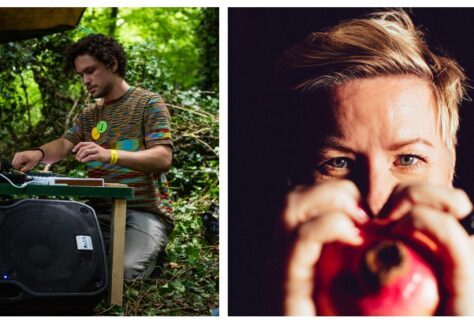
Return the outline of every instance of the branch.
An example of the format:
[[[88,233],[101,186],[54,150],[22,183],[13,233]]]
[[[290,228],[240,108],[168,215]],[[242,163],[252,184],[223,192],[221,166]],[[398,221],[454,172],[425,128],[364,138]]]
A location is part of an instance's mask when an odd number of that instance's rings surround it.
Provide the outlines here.
[[[189,134],[182,134],[182,136],[187,136],[192,138],[206,147],[218,158],[219,157],[218,155],[210,145],[203,141],[193,134],[191,133],[187,133]]]
[[[55,96],[68,102],[75,103],[76,103],[76,100],[75,100],[71,97],[60,92],[56,90],[55,89],[54,94]],[[53,88],[55,86],[51,84],[50,84]]]
[[[176,108],[180,110],[186,111],[191,113],[205,117],[208,117],[215,118],[216,116],[210,113],[204,112],[192,111],[194,110],[189,109],[179,106],[167,103],[166,105],[171,107]]]
[[[23,90],[24,95],[25,97],[26,107],[28,119],[28,127],[29,137],[31,136],[32,132],[31,115],[30,111],[28,94],[26,90],[27,87],[24,81],[24,80],[21,70],[19,74],[21,81],[21,87]],[[30,140],[31,142],[31,137]]]
[[[74,102],[73,106],[70,110],[66,118],[65,123],[65,127],[64,131],[67,131],[70,125],[70,121],[73,114],[74,113],[77,106],[79,102],[79,99],[76,99]]]

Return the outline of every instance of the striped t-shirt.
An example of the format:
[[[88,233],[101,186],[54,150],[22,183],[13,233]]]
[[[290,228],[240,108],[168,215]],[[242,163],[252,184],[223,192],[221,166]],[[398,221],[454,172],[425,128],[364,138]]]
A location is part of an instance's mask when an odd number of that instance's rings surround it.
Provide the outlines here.
[[[170,130],[170,114],[163,100],[158,94],[139,88],[131,88],[120,99],[104,105],[93,104],[83,109],[76,119],[73,126],[64,133],[63,137],[75,144],[85,141],[94,142],[107,149],[113,149],[131,151],[138,151],[148,149],[158,145],[173,145]],[[164,173],[158,174],[144,173],[120,166],[90,160],[87,164],[89,177],[102,178],[107,182],[122,183],[134,188],[135,197],[127,202],[127,208],[150,211],[154,213],[168,225],[173,226],[172,211],[168,195],[168,185]],[[107,126],[97,140],[97,132],[93,137],[92,133],[100,121],[105,121]],[[110,207],[110,201],[93,201],[93,207],[100,209]]]

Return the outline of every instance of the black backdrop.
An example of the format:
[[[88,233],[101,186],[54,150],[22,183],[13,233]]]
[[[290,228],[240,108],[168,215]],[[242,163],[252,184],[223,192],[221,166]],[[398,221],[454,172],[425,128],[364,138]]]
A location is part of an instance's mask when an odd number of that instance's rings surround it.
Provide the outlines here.
[[[260,282],[272,274],[272,270],[263,266],[265,257],[274,248],[269,243],[285,189],[284,170],[287,156],[285,148],[288,130],[284,98],[274,88],[274,62],[284,49],[301,40],[309,33],[334,24],[341,20],[359,16],[375,9],[359,8],[230,8],[229,13],[229,126],[229,191],[228,195],[229,209],[229,262],[228,267],[229,315],[263,315],[262,306],[266,297]],[[445,53],[457,60],[465,70],[469,78],[474,79],[474,42],[471,36],[474,31],[474,8],[411,8],[411,12],[414,23],[426,32],[427,40],[432,46],[443,49]],[[465,102],[461,109],[461,127],[457,157],[457,177],[455,185],[464,189],[474,198],[474,154],[473,149],[474,121],[473,102]],[[474,91],[469,91],[469,95],[474,98]]]

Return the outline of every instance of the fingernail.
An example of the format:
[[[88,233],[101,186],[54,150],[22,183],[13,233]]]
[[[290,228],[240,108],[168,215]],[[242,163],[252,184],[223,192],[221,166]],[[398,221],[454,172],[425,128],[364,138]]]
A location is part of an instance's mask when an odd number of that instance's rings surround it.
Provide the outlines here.
[[[353,243],[359,245],[363,243],[363,239],[361,235],[361,231],[358,228],[354,227],[353,230],[354,235],[353,238]]]
[[[367,214],[364,209],[359,206],[356,209],[356,215],[361,221],[365,222],[369,220],[369,216]]]
[[[353,227],[353,231],[356,236],[361,237],[361,232],[359,228],[355,227]]]

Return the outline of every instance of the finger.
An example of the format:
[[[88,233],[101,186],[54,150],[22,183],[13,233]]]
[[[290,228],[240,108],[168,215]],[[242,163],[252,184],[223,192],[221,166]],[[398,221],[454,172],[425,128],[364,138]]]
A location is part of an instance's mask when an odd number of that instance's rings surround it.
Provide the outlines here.
[[[392,232],[402,234],[409,232],[408,228],[421,231],[425,233],[444,249],[453,252],[446,256],[453,260],[461,262],[464,256],[469,254],[471,249],[469,236],[456,219],[449,214],[440,211],[426,206],[416,206],[399,221],[393,224]]]
[[[404,215],[415,205],[423,205],[452,215],[459,219],[461,219],[467,215],[472,211],[472,204],[468,196],[463,190],[429,184],[421,184],[417,185],[404,185],[396,187],[389,200],[385,206],[381,214],[381,218],[388,218],[394,220],[400,219]]]
[[[13,168],[15,169],[19,169],[22,163],[21,160],[20,154],[18,153],[16,153],[13,158],[11,163]]]
[[[340,211],[344,212],[351,217],[355,221],[359,223],[367,222],[368,218],[367,214],[359,207],[360,194],[356,186],[351,182],[347,180],[341,180],[337,181],[332,181],[317,185],[290,193],[287,197],[283,215],[284,226],[289,230],[295,229],[299,225],[315,217],[335,211]]]
[[[22,167],[20,171],[25,173],[29,171],[36,166],[38,162],[36,161],[31,160],[29,161]]]
[[[85,154],[84,150],[86,149],[83,148],[79,148],[76,152],[75,159],[79,161],[81,161]]]
[[[287,279],[285,285],[285,313],[288,315],[315,315],[316,311],[312,298],[312,294],[314,290],[314,268],[320,255],[323,244],[338,241],[344,242],[350,244],[362,244],[362,240],[357,229],[352,221],[344,213],[336,212],[338,213],[328,214],[309,221],[301,226],[298,232],[298,236],[289,259],[287,271]]]
[[[315,242],[328,243],[336,241],[354,245],[358,245],[362,243],[362,239],[360,235],[360,231],[356,226],[352,219],[342,212],[338,211],[323,215],[300,226],[298,233],[299,239],[303,242]]]
[[[85,150],[86,146],[86,144],[80,143],[74,147],[72,152],[76,154],[75,155],[76,159],[82,158],[81,157],[81,155],[84,150]]]
[[[474,248],[473,241],[468,235],[456,219],[448,214],[435,209],[424,206],[416,206],[392,228],[394,232],[403,235],[412,229],[418,230],[425,234],[434,241],[438,245],[439,251],[436,255],[441,263],[442,277],[443,286],[445,287],[448,295],[446,313],[454,315],[465,315],[469,314],[473,315],[472,301],[474,297]]]
[[[77,153],[80,148],[82,147],[84,142],[81,142],[77,144],[73,147],[72,151],[73,153]]]
[[[89,142],[78,142],[80,143],[76,144],[72,150],[73,153],[77,153],[78,151],[79,150],[84,147],[88,146],[95,143]]]
[[[18,153],[16,153],[11,163],[13,168],[17,170],[20,170],[28,160],[27,156],[22,152]]]
[[[98,160],[100,156],[100,154],[96,154],[98,153],[95,154],[91,154],[86,156],[82,159],[79,161],[85,163],[91,161],[98,161]]]
[[[88,147],[82,147],[78,152],[76,155],[76,159],[82,162],[83,162],[84,159],[90,155],[96,154],[98,151],[99,150],[95,147],[91,147],[87,146]]]

